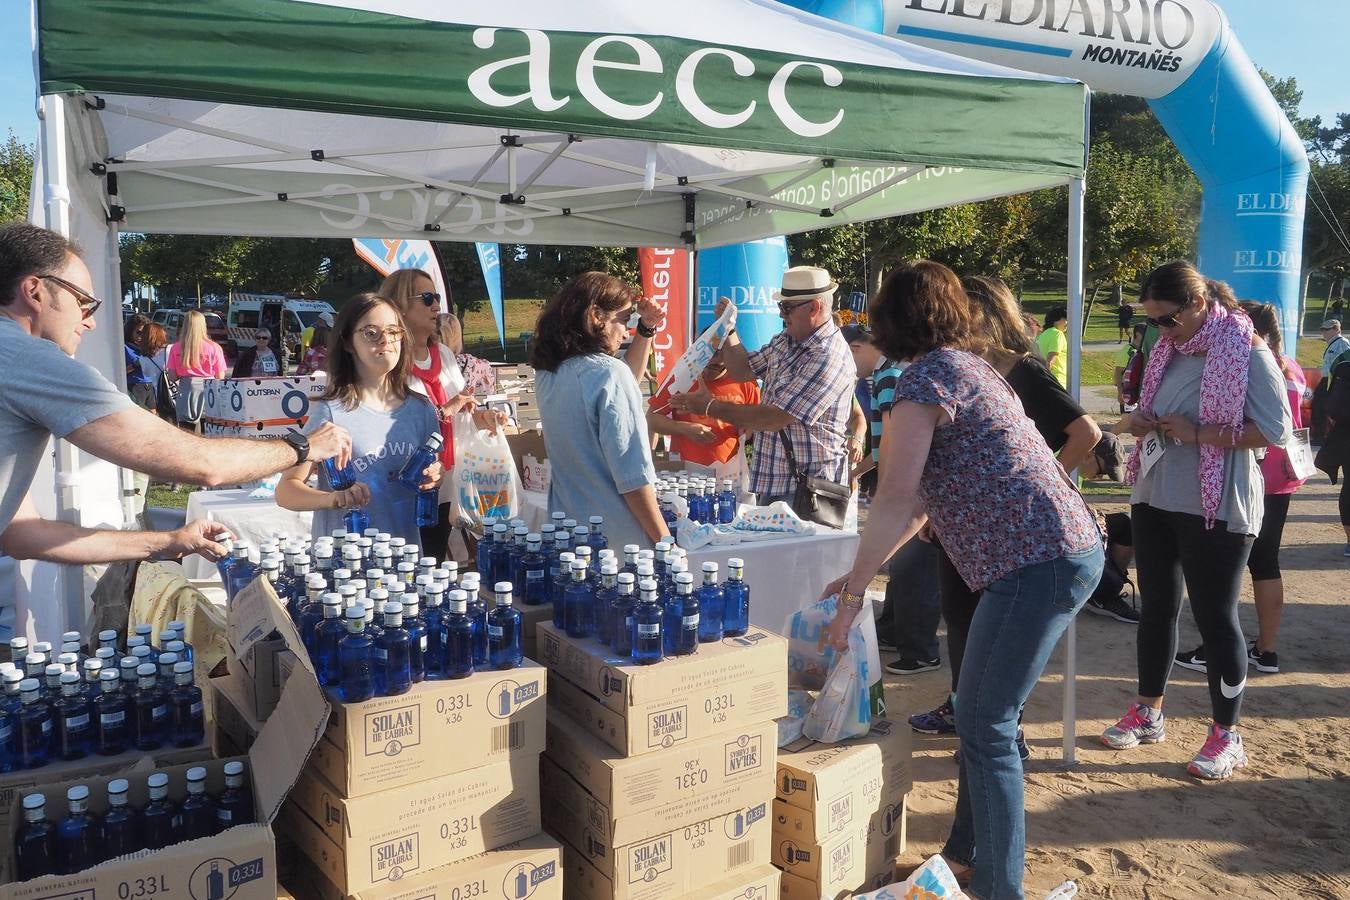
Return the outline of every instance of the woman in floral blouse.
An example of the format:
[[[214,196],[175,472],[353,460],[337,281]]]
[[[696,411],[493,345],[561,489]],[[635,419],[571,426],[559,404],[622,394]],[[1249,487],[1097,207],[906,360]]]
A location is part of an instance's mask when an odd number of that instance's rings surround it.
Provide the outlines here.
[[[984,595],[971,624],[955,709],[962,754],[955,820],[942,854],[978,899],[1021,898],[1025,836],[1022,762],[1014,744],[1019,710],[1042,672],[1057,641],[1098,582],[1103,566],[1103,542],[1092,514],[1029,419],[1008,383],[983,359],[970,304],[955,273],[937,262],[921,261],[894,270],[870,305],[875,342],[889,358],[914,359],[895,387],[895,403],[884,421],[879,483],[867,526],[850,572],[827,587],[826,594],[839,592],[840,610],[828,631],[835,647],[846,648],[848,630],[863,604],[863,591],[888,558],[928,522],[968,586]]]
[[[464,376],[466,384],[465,391],[479,398],[496,392],[496,375],[489,361],[464,353],[463,332],[460,320],[453,313],[442,313],[438,319],[438,339],[454,354]]]

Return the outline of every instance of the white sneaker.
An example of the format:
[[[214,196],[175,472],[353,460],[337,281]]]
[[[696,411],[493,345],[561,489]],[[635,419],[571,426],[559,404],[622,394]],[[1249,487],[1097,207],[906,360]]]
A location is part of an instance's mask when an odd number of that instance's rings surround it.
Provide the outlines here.
[[[1188,765],[1188,772],[1196,777],[1208,780],[1221,780],[1230,777],[1235,769],[1245,767],[1248,763],[1241,737],[1236,731],[1224,731],[1216,725],[1211,725],[1208,737],[1202,749]]]
[[[1164,718],[1161,710],[1154,711],[1136,702],[1116,724],[1103,732],[1100,739],[1104,745],[1113,749],[1130,749],[1139,745],[1159,743],[1165,740],[1165,731]],[[1151,711],[1154,717],[1148,716]]]

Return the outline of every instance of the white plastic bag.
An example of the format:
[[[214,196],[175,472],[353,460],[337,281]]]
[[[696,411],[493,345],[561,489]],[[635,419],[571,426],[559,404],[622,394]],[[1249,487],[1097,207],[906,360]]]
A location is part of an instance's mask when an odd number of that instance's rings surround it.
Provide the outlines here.
[[[470,415],[466,413],[454,416],[454,466],[451,474],[455,490],[455,498],[461,519],[470,525],[489,528],[496,522],[505,522],[518,514],[521,506],[522,484],[504,433],[478,429]]]
[[[820,691],[803,721],[803,733],[813,740],[830,743],[864,735],[870,730],[875,719],[884,718],[886,711],[875,622],[868,608],[855,618],[848,635],[848,649],[841,654],[825,641],[825,629],[837,613],[837,597],[832,596],[796,612],[790,617],[784,630],[788,640],[789,689]]]
[[[904,881],[886,886],[878,890],[854,895],[854,900],[908,900],[921,897],[933,900],[957,900],[968,896],[961,890],[952,871],[940,854],[935,854],[927,860]]]

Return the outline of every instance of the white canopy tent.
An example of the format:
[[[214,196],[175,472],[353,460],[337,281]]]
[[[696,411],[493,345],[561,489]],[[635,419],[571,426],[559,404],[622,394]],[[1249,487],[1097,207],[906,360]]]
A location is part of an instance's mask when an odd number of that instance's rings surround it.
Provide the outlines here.
[[[215,0],[208,6],[176,0],[89,4],[76,0],[35,0],[32,19],[41,124],[32,219],[80,241],[102,297],[119,296],[118,232],[417,238],[563,244],[710,247],[1070,184],[1070,310],[1081,315],[1082,176],[1085,170],[1087,88],[1075,81],[1013,71],[864,32],[764,0],[685,0],[676,17],[616,0],[569,4],[514,0],[475,4],[408,0]],[[58,441],[52,467],[38,475],[33,495],[43,513],[93,527],[123,524],[122,481],[113,467]],[[37,564],[21,568],[16,629],[48,637],[83,619],[85,586],[78,575]],[[116,304],[106,306],[79,356],[114,378],[121,377]]]

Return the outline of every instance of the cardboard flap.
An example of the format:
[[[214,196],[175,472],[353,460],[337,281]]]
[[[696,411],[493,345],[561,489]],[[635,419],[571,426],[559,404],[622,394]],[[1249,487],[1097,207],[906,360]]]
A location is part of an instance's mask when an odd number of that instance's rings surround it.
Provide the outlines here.
[[[324,733],[331,707],[318,682],[298,634],[286,610],[265,577],[260,577],[236,596],[228,612],[231,641],[237,657],[242,660],[259,641],[276,632],[295,653],[297,665],[283,688],[277,705],[262,727],[249,753],[257,808],[264,822],[272,823],[292,786],[296,783],[311,752]]]

